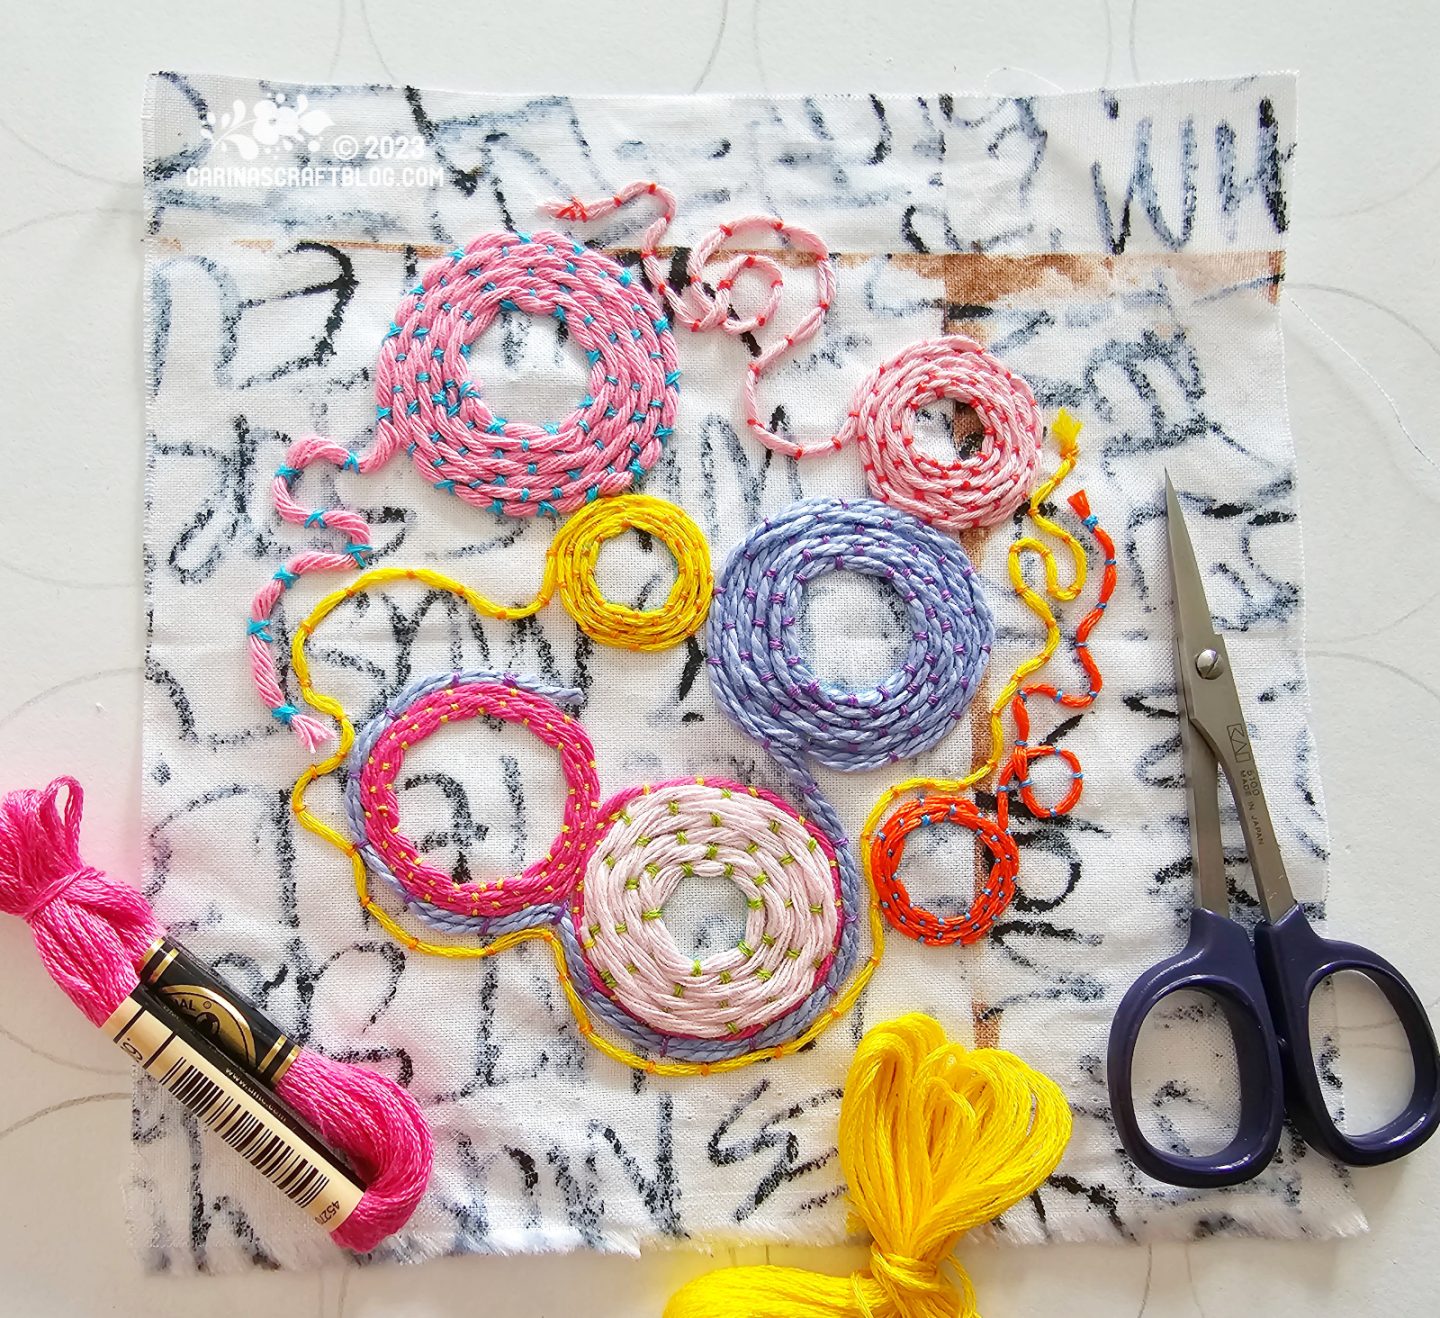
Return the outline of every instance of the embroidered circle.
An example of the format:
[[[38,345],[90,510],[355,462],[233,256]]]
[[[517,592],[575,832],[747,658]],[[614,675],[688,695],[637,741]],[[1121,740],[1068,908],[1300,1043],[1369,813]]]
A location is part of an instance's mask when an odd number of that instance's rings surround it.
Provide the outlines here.
[[[559,234],[493,232],[433,263],[398,307],[376,366],[376,446],[359,464],[368,471],[403,446],[429,482],[469,503],[512,516],[565,515],[592,499],[628,490],[658,459],[673,425],[679,377],[673,336],[662,308],[641,282],[613,260]],[[470,345],[504,309],[558,320],[590,364],[588,387],[573,413],[555,422],[520,421],[497,415],[483,400],[483,385],[469,374]]]
[[[412,901],[465,920],[438,919],[445,927],[469,926],[521,914],[526,924],[552,917],[577,886],[587,854],[600,832],[599,789],[592,743],[583,728],[554,699],[579,700],[579,693],[552,689],[544,695],[511,676],[477,671],[438,676],[412,685],[361,731],[351,752],[345,799],[353,834],[369,868]],[[558,753],[568,789],[561,831],[545,855],[517,875],[456,885],[449,876],[422,860],[415,842],[401,832],[395,784],[409,750],[442,726],[485,716],[523,725]]]
[[[959,544],[898,509],[869,500],[818,499],[798,502],[754,530],[732,555],[717,587],[706,630],[713,687],[724,708],[743,729],[792,767],[805,755],[838,770],[864,770],[908,758],[938,743],[961,717],[978,687],[993,644],[995,627],[972,567]],[[833,571],[851,571],[884,579],[897,590],[910,616],[910,634],[903,663],[871,689],[859,691],[817,679],[798,644],[801,592],[818,577]]]
[[[842,920],[839,869],[830,843],[777,797],[730,782],[687,780],[621,792],[602,812],[612,821],[586,866],[584,880],[573,900],[573,920],[593,986],[632,1016],[664,1034],[697,1039],[744,1039],[802,1006],[823,984],[837,949]],[[736,946],[700,959],[684,954],[664,923],[664,908],[680,883],[696,880],[735,884],[747,902],[746,928]]]
[[[862,451],[867,482],[878,497],[946,530],[958,531],[1001,521],[1023,502],[1034,482],[1042,440],[1042,422],[1030,385],[966,336],[950,335],[911,344],[879,367],[856,389],[848,418],[837,437],[837,447],[853,435]],[[970,406],[983,424],[984,437],[978,453],[946,462],[916,450],[914,442],[914,412],[944,398]]]
[[[650,496],[635,494],[599,502],[579,512],[560,528],[550,549],[554,580],[564,608],[589,636],[601,643],[642,651],[668,649],[694,634],[702,624],[710,604],[713,582],[708,544],[694,521],[678,506]],[[609,601],[601,594],[595,575],[601,545],[631,529],[649,533],[669,549],[676,562],[676,581],[659,609],[641,610]]]
[[[1068,748],[1033,739],[1030,706],[1032,698],[1050,702],[1076,716],[1093,706],[1103,685],[1100,669],[1090,650],[1089,639],[1104,617],[1118,580],[1114,541],[1091,510],[1085,490],[1074,492],[1067,501],[1104,554],[1101,584],[1094,605],[1077,626],[1072,641],[1073,654],[1087,681],[1083,691],[1066,692],[1049,682],[1021,683],[1049,661],[1061,638],[1060,626],[1044,595],[1063,603],[1075,600],[1085,585],[1087,560],[1081,543],[1041,509],[1075,465],[1079,425],[1063,409],[1053,426],[1063,458],[1058,468],[1030,496],[1029,518],[1038,526],[1068,546],[1075,569],[1068,585],[1061,585],[1055,553],[1042,541],[1026,534],[1012,543],[1008,555],[1009,575],[1019,597],[1045,623],[1046,639],[1040,650],[1020,662],[990,708],[990,754],[963,777],[945,780],[919,776],[890,785],[871,809],[859,842],[863,862],[883,915],[897,930],[923,943],[971,943],[981,938],[1014,897],[1020,856],[1009,826],[1012,793],[1036,820],[1054,819],[1070,812],[1080,802],[1084,777],[1078,756]],[[949,821],[970,829],[995,860],[971,908],[960,916],[943,919],[913,904],[898,874],[907,837],[919,827]],[[1069,787],[1053,806],[1042,805],[1033,788],[1032,765],[1052,757],[1069,769]],[[994,819],[988,817],[963,793],[997,771]],[[1025,553],[1038,554],[1044,568],[1045,594],[1027,581],[1021,560]],[[1002,763],[1004,744],[1001,714],[1008,702],[1014,725],[1014,747]]]
[[[1015,789],[1029,812],[1036,819],[1054,818],[1068,814],[1079,803],[1083,790],[1083,771],[1078,756],[1068,748],[1045,744],[1020,748],[1012,758],[1010,770],[1019,768],[1023,775],[1016,784]],[[1030,771],[1031,764],[1050,757],[1061,760],[1068,769],[1065,792],[1053,806],[1043,805],[1036,797]]]
[[[876,496],[949,531],[1001,522],[1023,502],[1035,478],[1041,442],[1041,422],[1030,386],[966,336],[948,335],[912,343],[877,368],[856,388],[844,424],[828,439],[800,441],[766,423],[758,396],[760,379],[770,368],[819,333],[836,295],[835,265],[828,246],[820,236],[775,216],[749,215],[719,225],[692,245],[682,286],[670,285],[671,268],[658,249],[678,210],[674,193],[654,182],[637,179],[606,198],[547,203],[544,208],[559,218],[588,221],[608,215],[642,197],[659,206],[659,214],[641,239],[640,256],[650,282],[681,322],[694,332],[720,329],[732,335],[755,334],[775,316],[785,278],[780,262],[765,252],[740,252],[707,278],[703,269],[728,241],[751,231],[773,234],[814,261],[815,301],[808,311],[766,345],[756,344],[746,369],[742,392],[747,428],[765,446],[794,458],[840,449],[853,440],[860,446],[868,485]],[[913,413],[942,398],[970,405],[981,419],[985,434],[979,452],[943,462],[914,449]],[[761,284],[761,303],[751,315],[740,315],[733,306],[736,283],[747,275]]]
[[[893,927],[919,942],[946,945],[958,942],[966,945],[982,937],[1013,897],[1019,866],[1018,846],[1007,828],[980,812],[969,798],[947,793],[936,793],[902,803],[869,838],[868,867],[883,914]],[[961,916],[941,917],[913,903],[898,873],[908,837],[920,828],[952,822],[972,831],[993,859],[987,879],[971,905]]]

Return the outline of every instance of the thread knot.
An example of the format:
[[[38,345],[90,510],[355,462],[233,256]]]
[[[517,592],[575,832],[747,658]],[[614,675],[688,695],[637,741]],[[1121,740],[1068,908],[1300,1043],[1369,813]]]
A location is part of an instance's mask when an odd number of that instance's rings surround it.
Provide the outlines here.
[[[888,1295],[897,1312],[906,1313],[905,1300],[908,1295],[946,1293],[952,1288],[941,1274],[939,1264],[935,1261],[886,1252],[878,1246],[871,1245],[870,1275]]]

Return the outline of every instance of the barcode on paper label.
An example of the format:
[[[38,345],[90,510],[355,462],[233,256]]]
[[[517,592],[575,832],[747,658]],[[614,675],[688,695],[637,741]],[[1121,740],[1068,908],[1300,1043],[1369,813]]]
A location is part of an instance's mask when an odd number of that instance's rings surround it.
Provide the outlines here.
[[[209,1042],[190,1033],[169,1010],[138,989],[111,1016],[103,1028],[122,1049],[193,1114],[199,1123],[234,1149],[294,1203],[330,1231],[338,1227],[357,1206],[364,1190],[324,1151],[287,1121],[284,1110],[260,1090],[227,1070]]]

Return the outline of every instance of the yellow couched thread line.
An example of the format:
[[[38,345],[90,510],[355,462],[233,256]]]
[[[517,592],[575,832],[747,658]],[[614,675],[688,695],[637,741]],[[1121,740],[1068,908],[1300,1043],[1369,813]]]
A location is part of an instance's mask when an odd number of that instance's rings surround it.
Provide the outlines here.
[[[347,840],[309,810],[304,795],[312,783],[331,772],[345,759],[343,748],[324,761],[305,770],[292,789],[291,802],[295,817],[305,828],[349,857],[357,897],[361,905],[391,937],[412,951],[452,959],[479,959],[494,955],[527,940],[539,940],[549,944],[565,997],[584,1035],[594,1047],[621,1064],[665,1076],[688,1076],[731,1071],[760,1060],[778,1057],[808,1044],[853,1006],[878,965],[884,945],[884,923],[872,892],[868,904],[868,917],[874,952],[838,997],[830,1010],[794,1040],[749,1054],[706,1064],[646,1058],[596,1032],[592,1017],[572,981],[560,939],[547,927],[504,934],[481,946],[447,944],[417,938],[372,899],[363,858]]]
[[[1032,494],[1027,513],[1035,524],[1064,543],[1074,566],[1069,584],[1061,586],[1055,553],[1043,542],[1027,536],[1011,544],[1007,568],[1014,589],[1047,628],[1042,649],[1019,664],[990,708],[991,747],[986,761],[957,780],[907,779],[889,789],[871,810],[861,839],[872,953],[827,1011],[796,1039],[746,1055],[706,1064],[647,1058],[600,1035],[571,978],[560,941],[551,929],[537,928],[503,935],[482,946],[455,945],[416,938],[370,897],[367,871],[358,849],[309,810],[305,798],[311,784],[340,767],[354,743],[355,729],[337,699],[314,689],[306,646],[316,627],[348,597],[376,585],[409,578],[459,596],[483,616],[517,619],[533,615],[559,593],[563,605],[585,632],[603,643],[639,650],[666,649],[693,634],[702,623],[714,588],[707,545],[695,524],[676,506],[640,494],[593,503],[563,526],[548,550],[540,592],[526,605],[506,607],[431,569],[378,568],[323,598],[293,634],[292,663],[303,698],[319,712],[337,720],[341,736],[333,754],[302,772],[291,791],[291,806],[300,824],[350,858],[359,903],[391,937],[413,951],[454,959],[485,958],[532,938],[549,943],[566,998],[584,1036],[599,1050],[620,1063],[664,1076],[686,1076],[735,1070],[758,1061],[780,1057],[806,1046],[855,1004],[880,963],[884,947],[884,922],[876,899],[868,862],[869,840],[890,804],[908,791],[964,790],[996,770],[1004,748],[1002,714],[1024,680],[1053,656],[1061,630],[1043,596],[1026,582],[1020,565],[1023,552],[1038,552],[1044,565],[1047,595],[1063,603],[1077,598],[1086,580],[1086,555],[1076,538],[1039,509],[1074,468],[1080,424],[1062,409],[1051,428],[1062,458],[1054,473]],[[663,607],[643,612],[609,602],[601,596],[593,576],[601,543],[631,528],[651,532],[671,549],[677,561],[677,578]]]
[[[441,573],[425,568],[376,568],[321,599],[295,631],[290,654],[301,696],[313,709],[337,721],[340,741],[331,755],[304,770],[291,789],[291,806],[298,823],[349,858],[359,905],[394,939],[411,951],[452,959],[476,959],[494,955],[529,939],[549,944],[564,994],[584,1036],[599,1050],[620,1063],[658,1075],[685,1076],[727,1071],[802,1048],[853,1006],[877,966],[884,939],[884,922],[872,894],[867,906],[875,953],[836,999],[831,1009],[794,1041],[711,1064],[647,1058],[600,1035],[571,978],[560,940],[550,928],[538,928],[505,934],[481,946],[449,944],[416,937],[372,899],[363,857],[351,842],[308,809],[308,789],[342,765],[355,741],[355,728],[339,700],[315,689],[307,648],[312,633],[343,601],[364,590],[399,580],[412,580],[457,595],[483,616],[517,619],[533,615],[558,593],[565,608],[585,632],[600,642],[637,650],[667,649],[695,632],[703,622],[714,589],[708,547],[697,525],[677,506],[642,494],[597,501],[570,519],[557,534],[548,551],[540,593],[526,605],[504,606]],[[609,603],[600,594],[593,575],[601,544],[628,529],[646,530],[667,545],[677,561],[677,578],[664,605],[650,612]]]
[[[893,803],[909,793],[959,794],[990,776],[999,765],[1005,746],[1003,715],[1026,678],[1046,664],[1058,646],[1061,636],[1059,625],[1043,594],[1032,587],[1024,577],[1022,561],[1025,552],[1038,553],[1044,566],[1045,594],[1059,602],[1071,602],[1079,596],[1086,582],[1087,558],[1083,547],[1071,533],[1041,512],[1041,507],[1073,470],[1078,454],[1079,422],[1062,408],[1050,429],[1062,458],[1053,473],[1030,496],[1027,515],[1039,527],[1063,542],[1073,566],[1069,584],[1060,584],[1058,559],[1050,546],[1030,535],[1016,539],[1009,547],[1007,570],[1014,590],[1045,627],[1045,638],[1039,650],[1019,663],[991,705],[989,714],[990,746],[986,758],[963,777],[952,779],[912,777],[892,785],[878,798],[868,815],[858,844],[867,882],[873,884],[870,861],[871,841]]]

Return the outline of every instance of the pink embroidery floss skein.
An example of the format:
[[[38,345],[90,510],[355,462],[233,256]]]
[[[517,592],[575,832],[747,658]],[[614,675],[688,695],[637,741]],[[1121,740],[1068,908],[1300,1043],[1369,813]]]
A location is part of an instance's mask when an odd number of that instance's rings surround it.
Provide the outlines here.
[[[62,776],[42,790],[17,790],[0,801],[0,909],[28,922],[38,953],[52,978],[92,1023],[99,1027],[138,985],[137,965],[163,930],[143,894],[89,866],[78,852],[83,793],[78,781]],[[415,1101],[395,1083],[376,1073],[302,1049],[275,1087],[275,1093],[333,1147],[348,1157],[368,1184],[358,1206],[332,1234],[337,1243],[358,1253],[370,1250],[407,1222],[427,1185],[433,1161],[431,1134]]]
[[[772,430],[761,418],[758,381],[775,363],[818,334],[834,299],[837,279],[830,251],[819,235],[774,216],[750,215],[717,226],[699,240],[690,253],[683,288],[670,285],[658,248],[677,211],[674,193],[654,182],[637,180],[604,199],[547,203],[542,209],[558,218],[586,222],[608,216],[637,198],[652,197],[661,212],[641,238],[641,261],[647,277],[681,324],[693,332],[720,329],[731,335],[753,334],[769,322],[777,310],[784,281],[780,262],[764,252],[737,253],[708,280],[703,270],[725,244],[744,232],[773,233],[791,248],[813,258],[816,286],[816,302],[795,325],[757,352],[747,364],[742,389],[746,425],[757,441],[792,459],[857,446],[870,490],[879,498],[947,531],[956,532],[1001,522],[1026,500],[1036,476],[1043,431],[1039,411],[1029,384],[967,336],[953,334],[917,341],[881,364],[857,387],[843,423],[831,437],[802,442]],[[914,413],[944,398],[972,407],[984,430],[980,451],[943,462],[915,447]],[[734,286],[746,273],[768,285],[754,314],[742,315],[733,307]]]

